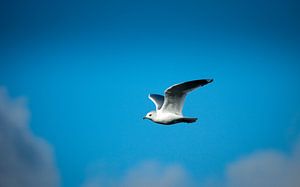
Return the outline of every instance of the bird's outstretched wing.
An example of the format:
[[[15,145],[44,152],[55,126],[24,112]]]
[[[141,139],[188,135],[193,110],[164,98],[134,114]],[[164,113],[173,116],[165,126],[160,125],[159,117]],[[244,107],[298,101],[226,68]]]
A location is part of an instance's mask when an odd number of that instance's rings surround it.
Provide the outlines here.
[[[165,90],[165,100],[163,105],[161,108],[162,111],[174,113],[180,115],[182,115],[182,111],[185,98],[188,92],[189,92],[197,88],[205,85],[213,81],[213,79],[204,79],[200,80],[195,80],[182,83],[173,85]]]
[[[162,109],[160,108],[163,106],[164,100],[164,96],[157,94],[149,94],[148,98],[155,104],[156,108],[156,110]]]

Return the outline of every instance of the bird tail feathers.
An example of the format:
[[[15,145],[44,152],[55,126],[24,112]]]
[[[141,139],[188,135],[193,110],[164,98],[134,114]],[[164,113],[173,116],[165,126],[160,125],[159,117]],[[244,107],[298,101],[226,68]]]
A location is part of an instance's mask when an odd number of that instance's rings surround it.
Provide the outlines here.
[[[182,122],[188,123],[192,123],[197,121],[198,118],[190,118],[184,117],[186,118],[182,118]]]

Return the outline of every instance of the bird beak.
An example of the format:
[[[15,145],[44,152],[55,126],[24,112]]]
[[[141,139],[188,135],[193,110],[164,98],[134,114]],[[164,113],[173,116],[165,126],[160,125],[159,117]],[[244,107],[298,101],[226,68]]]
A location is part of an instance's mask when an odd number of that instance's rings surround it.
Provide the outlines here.
[[[143,117],[143,119],[148,119],[145,117]]]

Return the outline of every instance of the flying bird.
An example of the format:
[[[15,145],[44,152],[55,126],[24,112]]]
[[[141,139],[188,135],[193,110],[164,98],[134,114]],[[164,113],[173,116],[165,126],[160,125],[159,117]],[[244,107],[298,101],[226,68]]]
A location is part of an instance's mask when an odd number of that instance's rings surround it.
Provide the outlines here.
[[[182,113],[184,102],[187,93],[199,87],[201,87],[213,81],[213,79],[204,79],[200,80],[195,80],[173,85],[165,90],[165,96],[157,94],[149,94],[148,98],[153,101],[157,109],[149,112],[143,119],[148,119],[156,123],[166,125],[170,125],[178,123],[191,123],[195,122],[198,118],[185,117]]]

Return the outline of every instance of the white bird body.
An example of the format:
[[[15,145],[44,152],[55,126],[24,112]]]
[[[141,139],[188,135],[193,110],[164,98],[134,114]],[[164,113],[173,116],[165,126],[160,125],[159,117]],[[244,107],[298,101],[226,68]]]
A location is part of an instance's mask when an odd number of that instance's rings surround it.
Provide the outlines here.
[[[182,111],[184,103],[185,98],[188,92],[189,92],[197,88],[205,85],[213,81],[212,79],[203,79],[201,80],[197,80],[185,82],[180,84],[176,84],[170,87],[165,90],[165,96],[160,95],[156,94],[149,94],[149,99],[152,100],[156,107],[156,110],[154,111],[149,112],[144,118],[145,119],[149,119],[156,123],[168,125],[178,123],[184,122],[187,123],[191,123],[195,122],[198,118],[191,118],[183,116]]]
[[[156,111],[156,113],[157,114],[153,119],[153,121],[159,123],[164,124],[168,124],[175,120],[177,120],[181,118],[183,118],[183,116],[181,115],[175,114],[170,112],[166,112],[161,110],[160,110]]]

